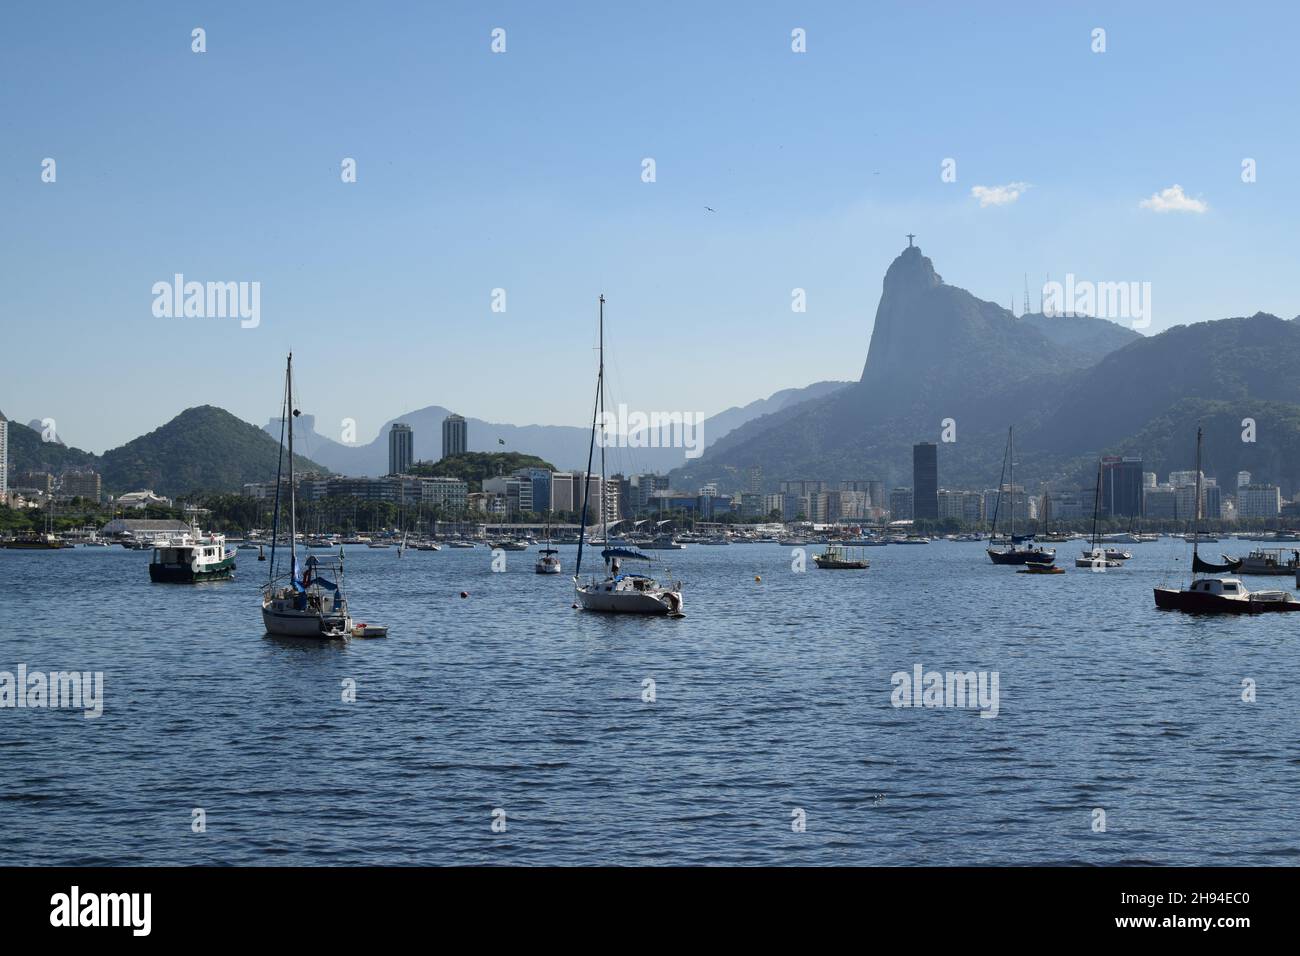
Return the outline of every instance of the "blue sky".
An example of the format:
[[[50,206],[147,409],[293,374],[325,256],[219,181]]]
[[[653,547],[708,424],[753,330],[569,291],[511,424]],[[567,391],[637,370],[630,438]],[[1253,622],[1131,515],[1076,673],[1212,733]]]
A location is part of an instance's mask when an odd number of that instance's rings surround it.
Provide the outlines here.
[[[294,348],[302,404],[322,425],[355,418],[362,442],[402,411],[436,403],[497,422],[583,425],[589,414],[596,295],[606,294],[613,400],[646,410],[718,411],[793,386],[860,375],[884,272],[911,232],[947,281],[1004,304],[1047,275],[1152,283],[1152,329],[1258,311],[1300,314],[1294,274],[1298,210],[1297,86],[1290,43],[1300,18],[1291,6],[1095,5],[912,3],[399,4],[117,3],[6,5],[0,26],[0,409],[19,420],[54,417],[65,440],[99,452],[154,428],[190,405],[214,403],[258,424],[276,412],[283,353]],[[261,282],[261,325],[242,330],[236,320],[155,318],[151,287],[179,272],[191,280]],[[1155,213],[1138,202],[1178,183],[1206,211]],[[1017,202],[981,207],[971,188],[1028,182]],[[340,182],[342,158],[357,159],[358,182]],[[192,28],[207,30],[207,53],[191,53]],[[1241,182],[1242,158],[1257,160],[1258,182]],[[807,313],[790,311],[794,287],[807,289]],[[807,53],[792,53],[790,31],[807,30]],[[40,182],[43,158],[57,160],[57,182]],[[490,311],[492,289],[506,289],[507,312]],[[506,29],[506,53],[489,50],[494,27]],[[655,159],[657,182],[641,182],[642,158]],[[940,163],[957,160],[957,182],[941,182]],[[1106,53],[1091,52],[1093,28],[1106,29]]]

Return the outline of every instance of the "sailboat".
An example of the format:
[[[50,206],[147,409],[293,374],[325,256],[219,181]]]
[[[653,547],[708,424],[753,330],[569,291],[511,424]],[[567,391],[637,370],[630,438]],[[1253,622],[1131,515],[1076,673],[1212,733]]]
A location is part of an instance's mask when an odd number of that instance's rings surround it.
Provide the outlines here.
[[[535,573],[540,574],[561,574],[561,564],[558,550],[552,547],[549,517],[549,512],[546,530],[546,543],[544,548],[540,550],[538,559],[535,564]]]
[[[1110,558],[1109,549],[1104,549],[1099,546],[1099,540],[1097,528],[1100,500],[1101,479],[1102,475],[1101,464],[1099,459],[1094,498],[1094,513],[1090,548],[1082,552],[1076,560],[1076,567],[1083,568],[1089,568],[1100,571],[1122,567],[1120,561]]]
[[[1300,601],[1288,591],[1276,590],[1250,592],[1238,577],[1197,577],[1198,574],[1215,575],[1239,571],[1241,560],[1229,560],[1227,564],[1218,565],[1200,560],[1198,552],[1200,523],[1202,516],[1201,487],[1201,458],[1202,430],[1198,425],[1196,454],[1195,517],[1190,535],[1193,546],[1192,579],[1190,584],[1183,588],[1158,587],[1153,590],[1157,609],[1204,614],[1251,614],[1300,611]]]
[[[581,571],[587,521],[591,480],[583,480],[582,518],[574,576],[575,592],[574,607],[603,612],[666,615],[674,617],[683,617],[681,584],[661,585],[650,576],[622,571],[622,562],[629,560],[651,562],[650,557],[632,549],[605,546],[600,553],[605,563],[604,579],[593,578],[582,584]],[[599,298],[599,360],[595,406],[593,412],[589,454],[586,475],[590,475],[595,444],[597,424],[604,416],[603,310],[605,300],[603,294]],[[605,475],[605,444],[601,442],[601,500],[599,504],[602,541],[606,540]]]
[[[296,514],[296,491],[294,480],[293,421],[301,412],[292,405],[292,356],[290,352],[286,367],[280,458],[281,466],[287,456],[288,464],[289,528],[287,537],[290,556],[288,575],[276,576],[275,553],[280,534],[281,496],[280,466],[277,467],[276,493],[269,578],[262,588],[262,612],[266,631],[273,635],[334,639],[349,636],[353,629],[342,587],[343,577],[343,554],[341,548],[338,561],[322,561],[313,555],[308,557],[305,568],[300,568],[297,557]]]
[[[1013,426],[1008,432],[1008,441],[1004,459],[1003,473],[999,481],[998,494],[990,534],[991,538],[997,535],[997,518],[1001,503],[1003,485],[1002,478],[1006,476],[1008,462],[1010,467],[1011,510],[1009,543],[1005,550],[990,546],[986,551],[992,563],[1001,565],[1052,564],[1055,559],[1055,549],[1046,549],[1032,545],[1019,549],[1016,544],[1021,540],[1032,540],[1032,534],[1024,539],[1016,538],[1014,525],[1015,509],[1014,461]]]

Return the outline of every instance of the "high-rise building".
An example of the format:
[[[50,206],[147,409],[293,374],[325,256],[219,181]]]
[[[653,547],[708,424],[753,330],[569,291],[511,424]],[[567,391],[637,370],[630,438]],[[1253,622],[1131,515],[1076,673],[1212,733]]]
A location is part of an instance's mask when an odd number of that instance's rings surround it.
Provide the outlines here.
[[[25,471],[16,473],[11,481],[12,487],[29,490],[36,491],[44,495],[52,495],[54,488],[54,477],[51,473],[43,471]]]
[[[1222,517],[1222,496],[1221,489],[1215,484],[1209,484],[1204,490],[1204,508],[1203,517],[1208,519],[1217,520]]]
[[[389,463],[388,474],[395,475],[408,473],[414,459],[413,452],[413,432],[410,425],[403,423],[394,423],[390,429],[389,438]]]
[[[937,444],[926,442],[913,445],[913,516],[917,519],[938,519],[938,503]]]
[[[1178,511],[1177,492],[1172,485],[1158,485],[1144,490],[1143,515],[1148,518],[1175,518],[1179,516]]]
[[[551,510],[560,513],[577,512],[581,506],[580,478],[569,472],[558,473],[552,473],[550,482],[551,496]],[[575,490],[578,495],[575,499]]]
[[[1111,516],[1137,516],[1141,514],[1143,483],[1142,458],[1133,457],[1104,457],[1102,463],[1101,511]]]
[[[530,492],[527,496],[530,507],[522,509],[540,514],[550,511],[552,507],[551,482],[551,473],[545,469],[533,468],[524,468],[515,473],[517,477],[528,482],[531,487]]]
[[[8,421],[0,414],[0,504],[7,502],[8,488]]]
[[[760,466],[754,465],[749,470],[749,483],[748,492],[751,494],[761,494],[762,490],[762,470]]]
[[[892,520],[911,520],[914,516],[914,503],[913,488],[894,488],[890,494],[890,515]],[[937,511],[937,494],[936,496],[936,513]]]
[[[451,414],[442,422],[442,457],[465,454],[467,450],[467,422],[463,417],[457,414]]]
[[[62,475],[60,482],[60,491],[63,498],[84,498],[98,501],[101,497],[102,491],[101,476],[93,470],[66,472]]]
[[[1243,470],[1237,473],[1237,488],[1240,489],[1251,484],[1252,480],[1251,472]]]
[[[1279,487],[1274,485],[1250,484],[1238,489],[1238,516],[1242,518],[1270,518],[1279,516],[1281,506],[1281,496]]]

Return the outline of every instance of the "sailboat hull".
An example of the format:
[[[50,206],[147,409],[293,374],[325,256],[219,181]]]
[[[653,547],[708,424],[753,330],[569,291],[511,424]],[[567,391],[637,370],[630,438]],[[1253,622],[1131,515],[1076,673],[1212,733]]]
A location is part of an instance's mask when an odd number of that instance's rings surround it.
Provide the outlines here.
[[[647,615],[681,614],[681,596],[679,592],[659,591],[640,592],[615,589],[611,590],[600,584],[578,587],[577,596],[581,607],[585,610],[607,613],[619,613]]]
[[[263,606],[264,625],[268,634],[279,636],[326,638],[342,637],[352,629],[348,618],[341,616],[325,616],[310,613],[289,611],[279,611]]]
[[[1003,551],[994,550],[990,548],[985,550],[992,562],[997,565],[1022,565],[1030,563],[1052,563],[1055,558],[1055,549],[1010,549]]]
[[[1171,610],[1194,614],[1248,614],[1300,612],[1300,601],[1290,600],[1264,600],[1227,598],[1214,594],[1169,588],[1154,588],[1156,608],[1163,610]]]

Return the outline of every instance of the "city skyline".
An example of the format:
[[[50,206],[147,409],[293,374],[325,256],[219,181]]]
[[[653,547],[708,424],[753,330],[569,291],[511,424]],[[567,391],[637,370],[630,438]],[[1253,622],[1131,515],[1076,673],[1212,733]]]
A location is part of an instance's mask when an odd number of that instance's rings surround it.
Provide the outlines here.
[[[1,165],[13,228],[21,230],[0,315],[10,332],[0,408],[18,420],[54,418],[71,443],[98,453],[148,431],[193,404],[217,404],[256,424],[275,412],[279,361],[294,347],[305,404],[324,421],[354,420],[362,442],[408,410],[441,403],[501,423],[578,425],[585,419],[597,293],[607,294],[611,384],[632,405],[712,412],[813,381],[858,379],[883,269],[913,233],[944,263],[944,279],[1019,310],[1048,277],[1153,284],[1152,334],[1179,323],[1266,311],[1288,318],[1300,311],[1288,274],[1288,245],[1300,189],[1286,171],[1298,134],[1285,123],[1284,41],[1298,14],[1277,9],[1277,29],[1261,36],[1249,17],[1217,16],[1211,26],[1113,4],[1079,14],[1023,5],[987,22],[900,9],[802,12],[761,4],[745,19],[668,3],[649,15],[592,8],[584,21],[511,6],[487,13],[400,7],[407,31],[318,10],[308,26],[290,10],[179,12],[148,4],[66,19],[54,7],[12,9],[1,42],[11,124]],[[178,274],[200,282],[260,282],[260,323],[155,317],[151,287]],[[183,400],[158,390],[150,376],[118,373],[122,342],[140,343],[220,369]],[[343,45],[356,57],[345,75],[322,51]],[[638,116],[593,137],[590,116]],[[434,122],[392,126],[377,117],[415,112]],[[837,123],[806,123],[812,94]],[[51,75],[44,66],[71,45],[79,55]],[[744,362],[718,361],[727,343],[741,343]],[[191,52],[190,31],[206,29],[206,52]],[[492,29],[506,29],[506,52],[491,53]],[[340,163],[356,160],[356,183],[341,182]],[[792,289],[805,290],[807,312],[791,312]],[[333,387],[349,375],[369,380],[364,390]],[[806,30],[806,53],[792,51],[791,30]],[[1039,89],[1022,78],[1038,71],[1056,78]],[[1243,182],[1243,160],[1258,162],[1258,180]],[[1088,149],[1033,148],[1082,138]],[[42,182],[44,159],[56,160],[57,179]],[[506,290],[506,312],[492,312],[495,289]],[[1106,51],[1094,52],[1093,29],[1106,29]],[[656,181],[642,182],[644,159],[655,159]],[[658,361],[641,361],[647,345],[664,346]],[[944,160],[955,159],[955,182],[941,179]],[[974,71],[984,79],[977,93],[961,79]],[[877,44],[885,17],[893,41]],[[681,68],[661,69],[666,49]]]

